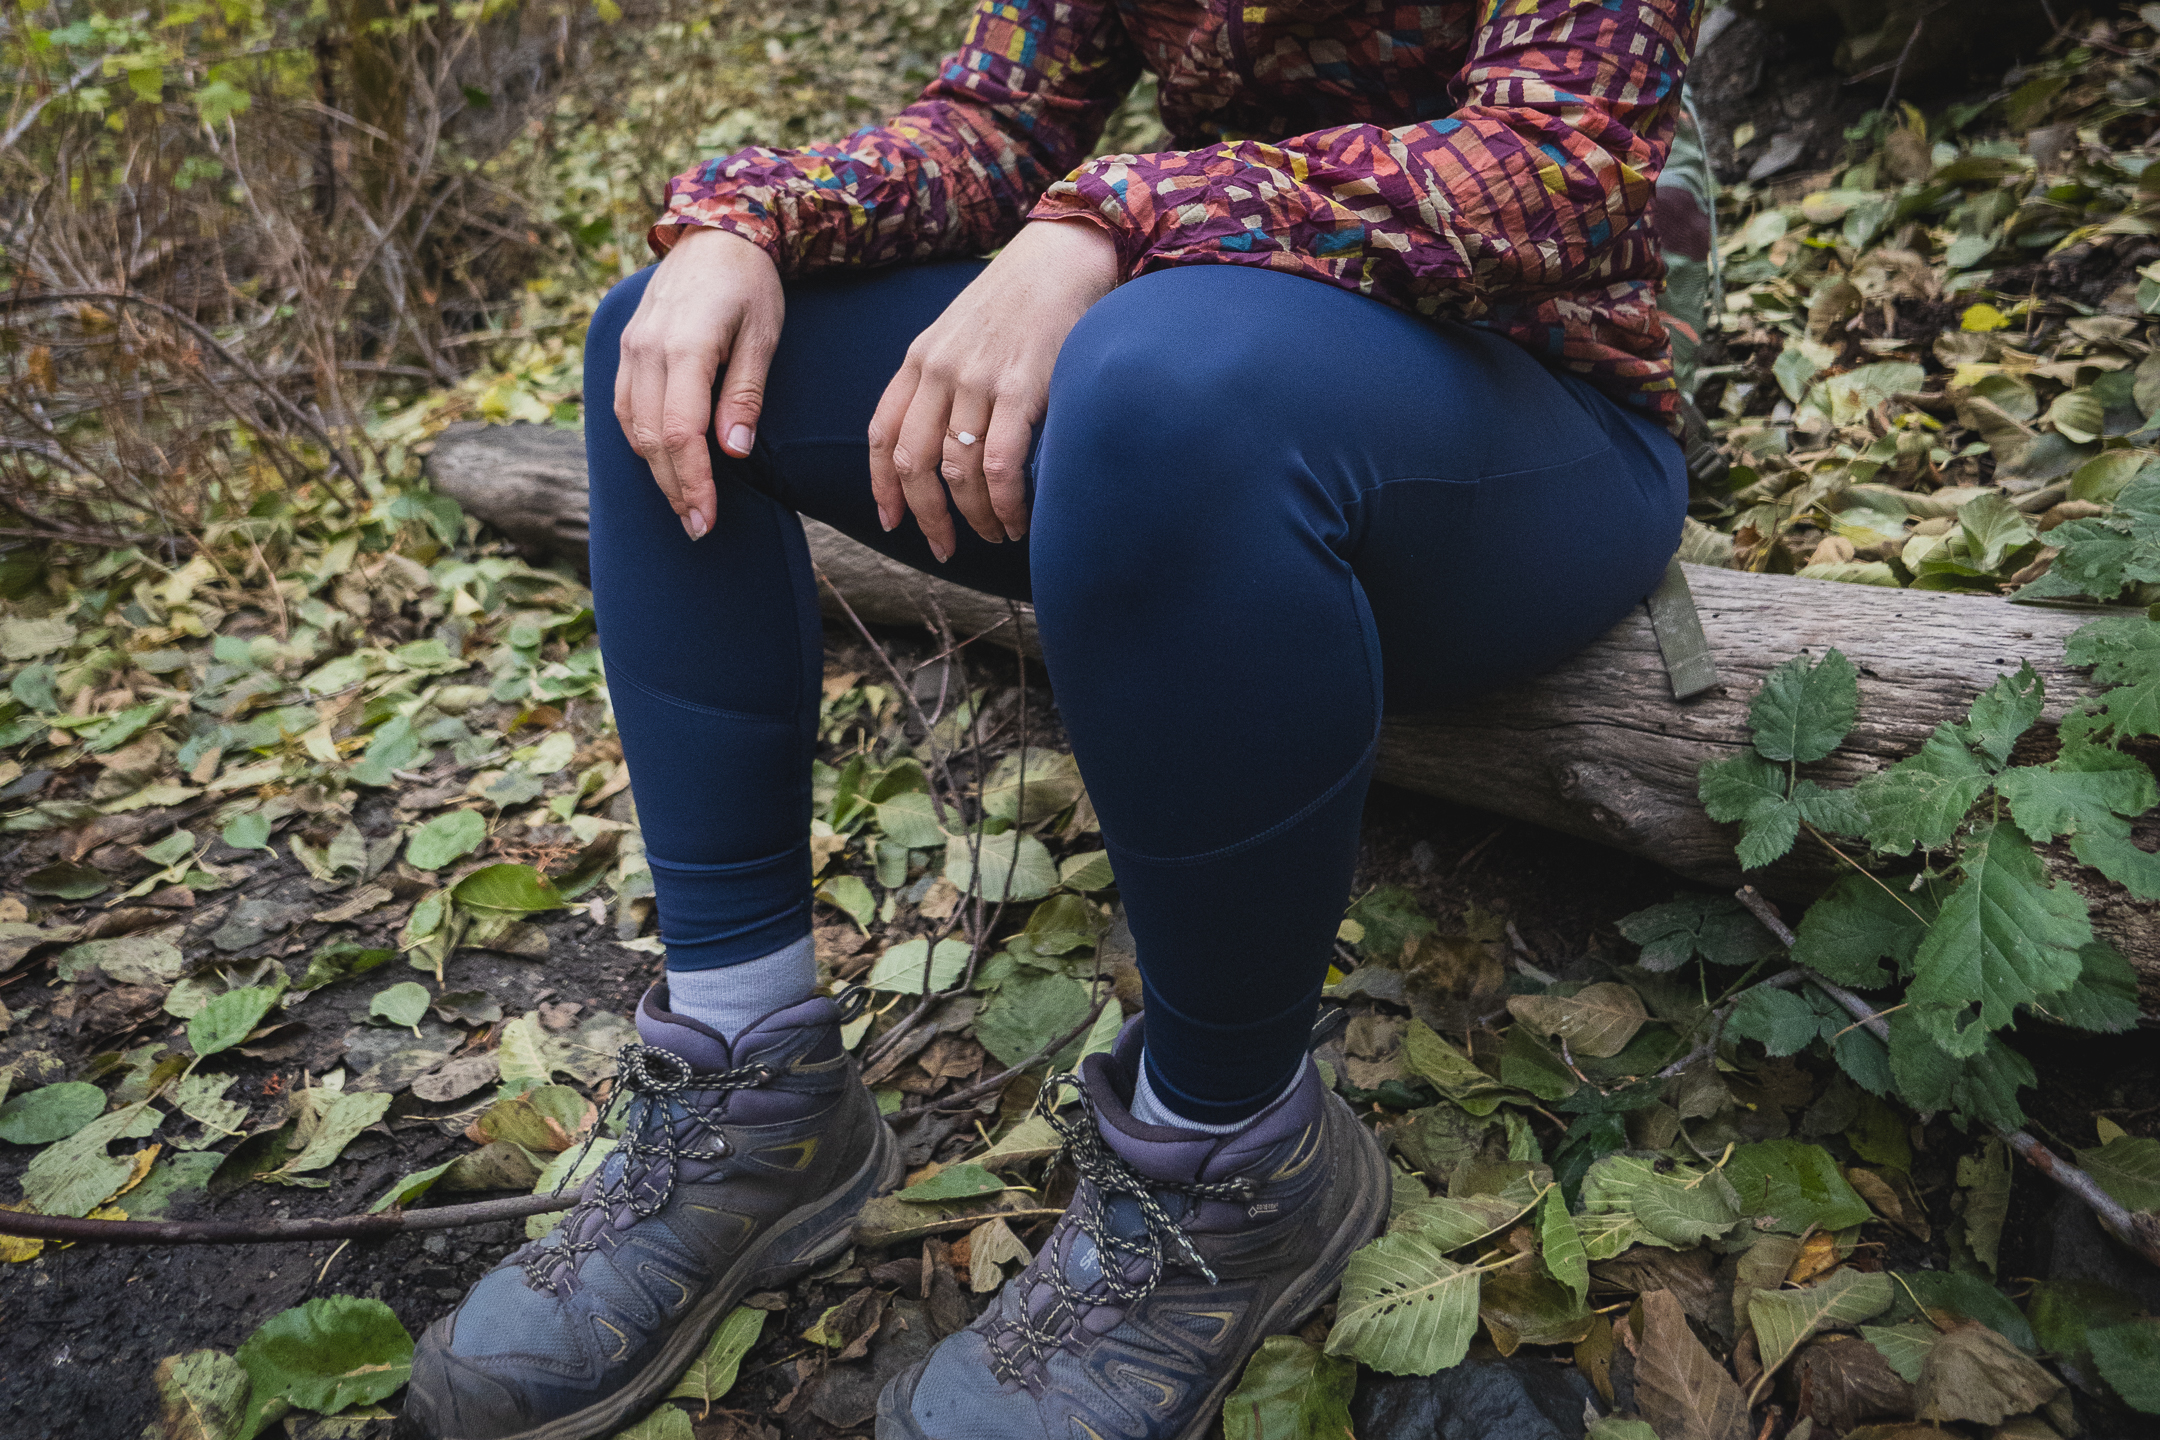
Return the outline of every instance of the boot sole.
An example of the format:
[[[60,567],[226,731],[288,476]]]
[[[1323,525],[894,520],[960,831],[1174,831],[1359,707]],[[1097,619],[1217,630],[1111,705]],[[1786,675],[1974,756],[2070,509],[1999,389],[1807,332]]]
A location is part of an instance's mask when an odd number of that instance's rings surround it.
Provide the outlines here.
[[[1355,1187],[1352,1209],[1320,1257],[1291,1283],[1264,1313],[1251,1347],[1213,1386],[1195,1417],[1174,1440],[1203,1440],[1214,1424],[1225,1400],[1240,1380],[1246,1363],[1265,1338],[1297,1329],[1338,1291],[1351,1254],[1385,1230],[1392,1192],[1388,1161],[1382,1148],[1337,1095],[1329,1095],[1328,1102],[1342,1107],[1363,1140],[1348,1183]],[[898,1391],[908,1375],[898,1376],[881,1392],[875,1426],[875,1440],[939,1440],[916,1426]]]
[[[870,1154],[843,1187],[782,1217],[703,1295],[650,1364],[619,1391],[594,1405],[500,1440],[592,1440],[611,1435],[662,1400],[709,1341],[722,1319],[752,1290],[780,1288],[847,1248],[857,1215],[867,1201],[895,1189],[905,1175],[899,1144],[887,1125],[880,1118]]]

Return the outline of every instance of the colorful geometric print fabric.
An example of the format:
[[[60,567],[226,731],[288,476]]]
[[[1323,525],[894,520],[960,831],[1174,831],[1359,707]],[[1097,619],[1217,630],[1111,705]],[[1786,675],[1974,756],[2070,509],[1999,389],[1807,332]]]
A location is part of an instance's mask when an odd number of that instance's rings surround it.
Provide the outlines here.
[[[676,176],[650,243],[663,254],[687,225],[728,229],[766,248],[786,275],[986,252],[1030,219],[1085,218],[1111,234],[1127,277],[1174,265],[1251,264],[1304,275],[1425,316],[1488,327],[1630,405],[1673,422],[1678,398],[1656,292],[1664,271],[1653,223],[1653,190],[1672,138],[1703,0],[1471,0],[1425,6],[1376,0],[981,0],[960,47],[918,100],[889,123],[802,150],[746,149]],[[1172,150],[1081,162],[1143,67],[1157,76]]]

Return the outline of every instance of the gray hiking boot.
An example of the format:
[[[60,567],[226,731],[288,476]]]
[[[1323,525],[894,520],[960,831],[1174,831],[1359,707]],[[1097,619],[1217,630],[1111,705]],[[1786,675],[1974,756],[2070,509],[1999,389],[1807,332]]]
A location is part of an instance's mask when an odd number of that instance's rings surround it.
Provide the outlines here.
[[[1172,1440],[1203,1435],[1263,1338],[1295,1328],[1334,1293],[1351,1253],[1384,1228],[1391,1187],[1382,1149],[1308,1062],[1295,1088],[1233,1136],[1147,1126],[1128,1113],[1141,1042],[1135,1021],[1110,1057],[1090,1056],[1067,1082],[1078,1088],[1082,1112],[1073,1120],[1052,1116],[1080,1178],[1072,1203],[1030,1265],[1007,1284],[980,1318],[889,1384],[878,1402],[877,1440]]]
[[[430,1326],[416,1348],[402,1431],[431,1440],[579,1440],[610,1435],[665,1394],[743,1294],[784,1284],[846,1245],[858,1208],[901,1177],[899,1150],[839,1040],[841,1007],[820,996],[761,1019],[730,1046],[716,1031],[665,1010],[666,988],[657,986],[645,996],[637,1018],[642,1045],[625,1046],[618,1060],[618,1091],[628,1096],[622,1139],[561,1225],[484,1276],[452,1314]]]

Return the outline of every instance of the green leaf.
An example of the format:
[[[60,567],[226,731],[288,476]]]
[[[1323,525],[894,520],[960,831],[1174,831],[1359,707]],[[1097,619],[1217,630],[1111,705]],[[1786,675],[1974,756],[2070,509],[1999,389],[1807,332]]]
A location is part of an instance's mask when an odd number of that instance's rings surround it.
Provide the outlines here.
[[[1895,1373],[1909,1384],[1917,1383],[1921,1377],[1927,1355],[1931,1352],[1941,1332],[1933,1325],[1924,1321],[1915,1321],[1895,1326],[1858,1326],[1860,1335],[1877,1350]]]
[[[1972,1056],[1959,1057],[1943,1050],[1915,1012],[1907,1006],[1890,1014],[1889,1066],[1899,1098],[1919,1110],[1951,1110],[2000,1129],[2016,1129],[2025,1123],[2017,1098],[2018,1090],[2036,1083],[2030,1063],[1991,1034],[1982,1049]]]
[[[1398,957],[1411,942],[1436,932],[1437,924],[1423,914],[1414,895],[1402,887],[1382,886],[1360,897],[1348,907],[1347,917],[1362,927],[1364,934],[1360,944],[1365,954],[1375,959],[1386,960]]]
[[[1901,881],[1893,885],[1869,875],[1849,874],[1841,877],[1825,896],[1807,909],[1797,929],[1792,959],[1838,984],[1872,990],[1887,982],[1880,962],[1887,958],[1902,972],[1909,967],[1937,910],[1933,886],[1912,890]]]
[[[485,818],[477,809],[460,809],[439,814],[414,830],[406,844],[405,859],[418,870],[432,871],[467,855],[485,841],[487,830]]]
[[[2081,1371],[2093,1371],[2089,1333],[2138,1318],[2144,1309],[2134,1297],[2098,1281],[2070,1280],[2034,1282],[2024,1304],[2040,1350]]]
[[[1569,1290],[1579,1306],[1586,1300],[1590,1277],[1584,1245],[1559,1187],[1555,1185],[1547,1189],[1539,1208],[1538,1233],[1542,1259],[1553,1278]]]
[[[1047,897],[1059,884],[1057,868],[1044,844],[1033,836],[1015,829],[998,835],[954,836],[946,846],[944,876],[966,894],[979,894],[992,901],[1029,902]],[[979,848],[979,858],[970,854],[971,845]]]
[[[761,1334],[767,1312],[738,1305],[722,1320],[702,1354],[692,1364],[666,1398],[692,1400],[702,1405],[708,1415],[712,1405],[726,1396],[736,1381],[741,1361],[754,1346]]]
[[[1815,1284],[1796,1290],[1756,1290],[1746,1303],[1765,1373],[1775,1373],[1806,1340],[1823,1329],[1854,1324],[1872,1318],[1888,1308],[1895,1297],[1892,1280],[1883,1273],[1865,1273],[1846,1268]]]
[[[1753,751],[1744,751],[1726,760],[1703,764],[1698,774],[1698,795],[1710,816],[1719,822],[1741,824],[1742,832],[1737,849],[1743,869],[1755,869],[1779,859],[1790,850],[1798,835],[1801,821],[1800,808],[1786,796],[1786,773]]]
[[[1617,922],[1620,933],[1643,948],[1638,964],[1655,974],[1670,971],[1697,957],[1724,966],[1749,966],[1778,953],[1779,942],[1731,895],[1681,894],[1672,901],[1632,913]]]
[[[391,948],[368,948],[343,940],[335,940],[320,946],[311,957],[306,971],[296,988],[307,991],[364,973],[388,962],[397,953]]]
[[[1670,1249],[1687,1249],[1730,1232],[1742,1215],[1730,1184],[1721,1173],[1681,1164],[1660,1172],[1657,1158],[1615,1153],[1592,1163],[1581,1184],[1581,1211],[1591,1260],[1609,1259],[1633,1243],[1644,1243]]]
[[[48,896],[64,900],[79,900],[95,896],[110,887],[111,882],[102,872],[86,864],[61,861],[42,867],[23,876],[20,882],[22,889],[31,894]]]
[[[1878,852],[1907,855],[1915,848],[1938,849],[1947,844],[1970,809],[1990,785],[1990,770],[1965,744],[1958,726],[1942,724],[1930,736],[1918,754],[1863,779],[1854,788],[1854,795],[1866,814],[1865,837]]]
[[[891,947],[879,955],[863,983],[871,990],[909,994],[922,994],[946,990],[954,985],[964,973],[969,952],[967,943],[955,940],[939,941],[933,954],[928,939],[916,938]]]
[[[2008,823],[1978,828],[1965,845],[1957,865],[1965,880],[1950,895],[1915,955],[1915,974],[1906,998],[1931,1037],[1950,1054],[1969,1057],[1982,1047],[1987,1033],[2013,1023],[2016,1008],[2054,994],[2074,983],[2084,970],[2079,951],[2093,939],[2086,903],[2073,888],[2051,884],[2041,860],[2023,834]]]
[[[1750,706],[1749,721],[1757,750],[1768,759],[1781,762],[1810,762],[1827,757],[1842,741],[1856,719],[1858,699],[1857,669],[1834,647],[1813,665],[1803,656],[1786,661],[1768,675]]]
[[[134,1174],[132,1157],[111,1157],[106,1147],[118,1140],[143,1138],[156,1130],[162,1116],[144,1102],[102,1115],[71,1135],[36,1152],[21,1176],[23,1198],[40,1213],[81,1218],[113,1196]]]
[[[694,1440],[694,1430],[688,1413],[670,1405],[662,1405],[637,1423],[617,1432],[610,1440]]]
[[[1958,513],[1960,534],[1972,567],[1989,574],[1998,571],[2007,557],[2038,537],[2029,518],[1999,492],[1989,491],[1961,506]]]
[[[826,880],[815,890],[816,898],[846,913],[867,935],[870,922],[876,916],[877,902],[869,887],[858,877],[851,875],[839,875]]]
[[[2160,1212],[2160,1139],[2119,1135],[2099,1147],[2077,1151],[2078,1164],[2111,1196],[2132,1211]]]
[[[560,894],[529,865],[504,863],[484,867],[465,877],[450,892],[454,900],[469,907],[522,914],[561,909],[566,905]]]
[[[425,1196],[428,1192],[457,1162],[455,1158],[442,1164],[406,1174],[370,1206],[367,1213],[378,1213],[393,1205],[410,1206]]]
[[[1494,1080],[1461,1051],[1434,1032],[1424,1021],[1412,1018],[1404,1033],[1403,1060],[1414,1072],[1433,1084],[1440,1093],[1474,1116],[1489,1116],[1507,1096],[1511,1086]]]
[[[1497,1085],[1486,1077],[1482,1090],[1442,1091],[1472,1115],[1489,1115],[1500,1104],[1511,1097],[1509,1090],[1518,1090],[1543,1101],[1562,1101],[1574,1095],[1582,1084],[1551,1048],[1533,1034],[1527,1026],[1510,1026],[1504,1038],[1499,1067],[1501,1080]]]
[[[2075,735],[2098,739],[2105,735],[2117,740],[2160,734],[2160,625],[2142,617],[2108,617],[2083,626],[2066,641],[2065,658],[2070,665],[2092,667],[2096,685],[2111,687],[2095,701],[2089,701],[2063,725],[2066,737]]]
[[[342,1295],[314,1298],[263,1323],[240,1348],[236,1357],[252,1378],[258,1395],[279,1395],[303,1409],[325,1414],[385,1399],[406,1383],[411,1370],[412,1339],[387,1305],[377,1300]]]
[[[947,1166],[931,1177],[897,1192],[898,1199],[918,1203],[966,1199],[999,1192],[1007,1188],[1006,1182],[978,1164],[962,1163]]]
[[[2102,1377],[2131,1408],[2147,1414],[2160,1414],[2160,1320],[2142,1319],[2089,1332],[2088,1339],[2093,1359]]]
[[[2080,1029],[2108,1033],[2122,1033],[2136,1026],[2142,1017],[2137,973],[2111,945],[2097,940],[2079,951],[2083,969],[2079,981],[2048,1000],[2043,1009],[2059,1022]]]
[[[160,1425],[150,1429],[164,1440],[241,1440],[250,1387],[249,1376],[232,1357],[216,1350],[204,1349],[160,1360],[154,1376],[160,1402]]]
[[[1763,1045],[1768,1054],[1780,1057],[1794,1055],[1811,1043],[1820,1033],[1820,1017],[1814,1006],[1802,996],[1788,991],[1755,985],[1742,996],[1727,1019],[1725,1034],[1731,1038],[1755,1040]]]
[[[1893,1272],[1895,1281],[1936,1325],[1946,1329],[1966,1320],[1986,1326],[2022,1350],[2033,1351],[2039,1344],[2031,1325],[2010,1301],[1983,1277],[1964,1271],[1925,1270]]]
[[[1068,890],[1091,892],[1102,890],[1116,883],[1107,851],[1098,850],[1071,856],[1061,863],[1059,873],[1061,885]]]
[[[393,1097],[383,1092],[355,1091],[339,1095],[327,1105],[315,1132],[301,1154],[274,1172],[280,1176],[309,1173],[323,1169],[334,1163],[345,1147],[363,1130],[381,1119]]]
[[[2131,821],[2160,803],[2160,788],[2142,759],[2104,746],[2073,742],[2052,765],[2019,767],[2005,771],[1996,781],[2019,827],[2040,841],[2070,835],[2073,854],[2143,899],[2160,899],[2160,856],[2140,849],[2131,841]]]
[[[249,986],[227,992],[210,999],[187,1023],[188,1042],[198,1057],[206,1057],[228,1049],[244,1040],[255,1028],[278,1000],[283,986]]]
[[[947,836],[938,824],[931,796],[924,790],[903,791],[873,805],[878,827],[888,839],[909,849],[930,849],[947,843]]]
[[[1449,1261],[1431,1241],[1414,1233],[1384,1236],[1352,1253],[1338,1300],[1337,1319],[1326,1344],[1329,1355],[1350,1355],[1372,1369],[1398,1375],[1429,1375],[1462,1362],[1477,1327],[1480,1272]]]
[[[1520,1195],[1482,1195],[1461,1197],[1437,1197],[1415,1202],[1390,1222],[1389,1233],[1410,1233],[1422,1236],[1443,1252],[1451,1252],[1472,1244],[1514,1223],[1536,1203],[1534,1196],[1527,1200]]]
[[[1083,1024],[1094,1005],[1087,987],[1067,975],[1024,968],[1003,982],[977,1015],[977,1038],[1002,1065],[1011,1066],[1025,1062],[1043,1048]],[[1071,1042],[1048,1059],[1054,1068],[1066,1068],[1086,1040],[1084,1036]]]
[[[1796,1235],[1811,1227],[1834,1231],[1867,1222],[1873,1212],[1845,1180],[1832,1156],[1820,1146],[1782,1138],[1736,1147],[1725,1169],[1744,1213],[1769,1220],[1769,1228]]]
[[[427,1011],[432,999],[427,987],[416,982],[402,982],[377,993],[371,1000],[368,1013],[371,1019],[379,1018],[400,1027],[416,1027]]]
[[[1076,802],[1084,790],[1077,760],[1070,754],[1030,748],[1001,758],[983,784],[982,801],[984,814],[1029,826],[1053,817]]]
[[[1291,1334],[1268,1337],[1247,1363],[1236,1389],[1224,1401],[1221,1413],[1224,1440],[1343,1440],[1353,1432],[1349,1406],[1357,1382],[1354,1363],[1328,1355],[1318,1346]]]
[[[1510,997],[1507,1008],[1516,1018],[1539,1033],[1562,1040],[1572,1053],[1604,1059],[1619,1054],[1649,1018],[1640,996],[1632,988],[1613,982],[1600,982],[1587,986],[1570,997],[1552,994]]]
[[[1960,730],[1963,740],[1989,758],[1997,768],[2007,763],[2015,743],[2041,715],[2045,701],[2044,684],[2028,662],[2023,662],[2015,675],[2001,676],[1975,699]]]
[[[1956,1166],[1956,1182],[1965,1192],[1962,1218],[1964,1243],[1991,1274],[1997,1274],[1999,1245],[2010,1196],[2012,1177],[2008,1147],[1999,1139],[1989,1137],[1978,1154],[1961,1157]]]
[[[0,1139],[16,1145],[46,1145],[77,1133],[105,1112],[107,1094],[96,1085],[83,1082],[63,1082],[38,1088],[10,1098],[0,1109]]]

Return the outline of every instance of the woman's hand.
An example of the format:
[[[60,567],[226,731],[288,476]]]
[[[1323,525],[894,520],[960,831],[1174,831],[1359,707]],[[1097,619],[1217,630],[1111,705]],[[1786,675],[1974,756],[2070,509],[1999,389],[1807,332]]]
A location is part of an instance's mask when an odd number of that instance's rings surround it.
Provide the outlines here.
[[[781,333],[785,305],[776,265],[760,247],[730,232],[690,228],[662,260],[622,336],[613,411],[635,451],[650,464],[656,480],[692,541],[705,536],[715,514],[714,481],[706,441],[708,431],[719,434],[725,452],[738,458],[749,454],[761,408],[769,363]],[[718,402],[714,401],[714,380],[724,362],[727,367]]]
[[[891,531],[910,509],[939,561],[949,560],[957,544],[946,496],[983,539],[1020,539],[1028,525],[1024,473],[1033,427],[1045,414],[1050,377],[1063,340],[1084,312],[1118,283],[1115,243],[1090,221],[1030,223],[910,346],[905,363],[886,390],[868,429],[873,489],[883,527]]]

